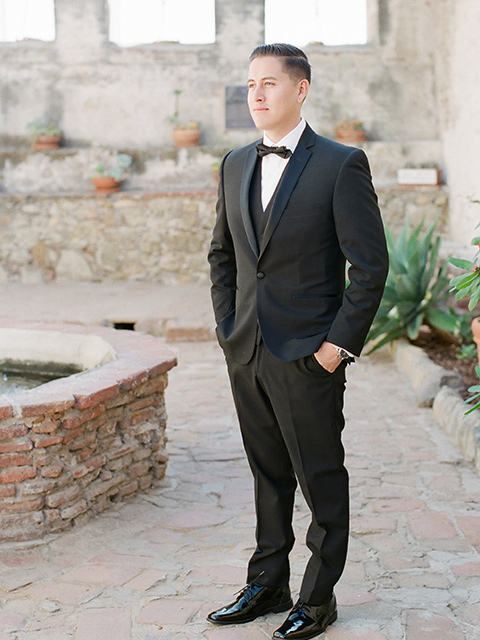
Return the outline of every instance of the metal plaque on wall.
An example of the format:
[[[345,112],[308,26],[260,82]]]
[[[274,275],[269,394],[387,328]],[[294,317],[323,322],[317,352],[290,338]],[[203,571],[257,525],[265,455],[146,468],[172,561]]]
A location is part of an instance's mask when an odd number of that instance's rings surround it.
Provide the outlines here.
[[[226,129],[249,129],[256,128],[250,115],[247,103],[247,87],[243,85],[240,86],[227,86],[225,89],[225,103],[226,125]]]

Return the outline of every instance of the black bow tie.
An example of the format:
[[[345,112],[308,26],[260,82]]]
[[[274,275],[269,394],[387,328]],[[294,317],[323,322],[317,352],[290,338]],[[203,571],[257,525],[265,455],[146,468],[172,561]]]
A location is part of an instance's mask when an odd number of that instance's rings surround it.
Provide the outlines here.
[[[262,143],[258,143],[256,147],[258,155],[262,158],[266,155],[272,153],[278,155],[284,159],[288,159],[292,154],[291,150],[284,146],[277,147],[273,146],[268,146]]]

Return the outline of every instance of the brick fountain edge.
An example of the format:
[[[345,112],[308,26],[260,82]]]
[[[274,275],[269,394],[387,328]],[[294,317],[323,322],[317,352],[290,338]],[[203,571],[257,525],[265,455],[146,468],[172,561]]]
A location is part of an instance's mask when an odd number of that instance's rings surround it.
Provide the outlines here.
[[[165,475],[167,460],[165,428],[166,416],[164,393],[168,381],[167,374],[177,363],[175,355],[157,338],[147,334],[100,327],[66,324],[15,323],[0,325],[0,329],[49,332],[54,331],[59,335],[91,335],[99,337],[113,348],[114,356],[110,361],[88,370],[46,383],[36,388],[10,395],[0,395],[0,541],[15,542],[40,539],[48,534],[60,532],[85,521],[128,496],[145,490]]]

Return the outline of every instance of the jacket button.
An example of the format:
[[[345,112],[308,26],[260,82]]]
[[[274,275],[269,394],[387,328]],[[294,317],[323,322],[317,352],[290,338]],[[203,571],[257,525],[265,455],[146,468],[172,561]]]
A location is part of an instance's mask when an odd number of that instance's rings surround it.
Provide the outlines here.
[[[259,279],[263,279],[265,277],[265,273],[261,271],[259,271],[258,273],[257,271],[256,277]]]

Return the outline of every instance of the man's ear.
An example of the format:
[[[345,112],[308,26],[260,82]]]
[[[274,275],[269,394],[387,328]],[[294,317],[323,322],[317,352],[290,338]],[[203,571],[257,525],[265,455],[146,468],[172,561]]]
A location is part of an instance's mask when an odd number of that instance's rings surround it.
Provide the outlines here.
[[[309,81],[306,79],[302,79],[304,80],[301,80],[298,86],[298,100],[301,104],[302,103],[304,102],[308,94],[309,86]]]

